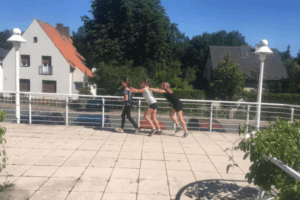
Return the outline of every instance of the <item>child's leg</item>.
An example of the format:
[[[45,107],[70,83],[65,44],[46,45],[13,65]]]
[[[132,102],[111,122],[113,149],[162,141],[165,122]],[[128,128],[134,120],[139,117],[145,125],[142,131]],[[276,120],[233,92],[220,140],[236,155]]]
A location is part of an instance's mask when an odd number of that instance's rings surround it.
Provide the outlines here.
[[[134,128],[136,128],[137,130],[138,127],[134,120],[132,118],[130,113],[131,107],[128,106],[127,112],[126,113],[127,117],[132,124],[133,124]]]
[[[122,113],[121,117],[122,117],[121,125],[121,129],[125,128],[124,127],[125,121],[125,117],[127,110],[127,106],[125,106]]]
[[[185,132],[187,131],[186,123],[185,122],[183,118],[183,114],[181,109],[178,113],[177,111],[178,117],[183,127]]]
[[[149,108],[148,108],[145,113],[144,116],[144,117],[149,123],[153,130],[154,128],[155,130],[155,127],[152,122],[149,116],[153,111],[153,109]]]
[[[151,119],[155,122],[156,125],[158,130],[160,129],[159,123],[156,117],[157,109],[154,109],[151,115]]]
[[[175,123],[178,128],[179,124],[175,116],[175,112],[176,112],[174,108],[173,108],[170,113],[169,115],[170,117]]]

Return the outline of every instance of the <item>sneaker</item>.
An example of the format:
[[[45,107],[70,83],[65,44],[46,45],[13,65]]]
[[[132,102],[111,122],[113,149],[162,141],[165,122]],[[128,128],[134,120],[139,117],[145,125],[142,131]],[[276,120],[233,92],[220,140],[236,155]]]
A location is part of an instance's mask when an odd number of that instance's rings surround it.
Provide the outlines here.
[[[152,129],[151,133],[149,134],[150,138],[153,134],[157,133],[157,129]]]
[[[140,129],[138,128],[135,129],[135,134],[138,134],[140,131]]]
[[[162,132],[162,131],[163,130],[159,129],[156,134],[160,135]]]
[[[176,126],[175,129],[175,133],[180,132],[178,131],[182,130],[182,127],[180,126]]]
[[[122,133],[124,132],[122,128],[116,128],[115,131]]]
[[[187,131],[185,132],[184,133],[183,137],[185,138],[191,133]]]

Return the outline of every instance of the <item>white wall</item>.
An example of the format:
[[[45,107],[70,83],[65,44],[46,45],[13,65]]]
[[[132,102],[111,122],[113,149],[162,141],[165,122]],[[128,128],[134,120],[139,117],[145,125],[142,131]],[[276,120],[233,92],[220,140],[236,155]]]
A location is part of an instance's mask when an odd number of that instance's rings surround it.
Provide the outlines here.
[[[30,55],[30,67],[20,67],[20,79],[30,79],[30,92],[42,92],[42,80],[56,80],[56,93],[69,93],[69,81],[70,65],[65,59],[57,48],[52,41],[44,31],[38,22],[35,19],[29,26],[22,36],[28,43],[21,43],[20,55]],[[15,52],[14,47],[8,54],[3,61],[3,91],[15,91]],[[53,68],[53,75],[39,75],[38,71],[38,67],[42,64],[42,56],[51,56],[51,61]],[[33,43],[33,37],[38,37],[38,43]]]

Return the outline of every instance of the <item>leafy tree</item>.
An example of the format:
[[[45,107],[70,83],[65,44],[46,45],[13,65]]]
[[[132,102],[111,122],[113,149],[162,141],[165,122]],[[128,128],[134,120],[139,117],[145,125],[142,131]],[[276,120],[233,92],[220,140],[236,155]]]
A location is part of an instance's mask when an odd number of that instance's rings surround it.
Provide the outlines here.
[[[7,39],[12,35],[12,31],[11,31],[7,29],[1,32],[0,33],[0,47],[5,49],[10,50],[13,46],[12,42],[7,42]]]
[[[145,68],[141,67],[132,68],[130,62],[125,64],[126,65],[119,65],[115,62],[113,62],[109,64],[103,63],[105,62],[101,62],[96,66],[98,70],[95,72],[95,76],[92,80],[93,83],[96,83],[98,88],[102,88],[104,90],[105,94],[114,95],[120,95],[121,89],[122,88],[121,81],[124,76],[128,77],[130,78],[133,85],[131,86],[135,87],[140,88],[140,84],[142,80],[148,78]]]
[[[282,58],[283,61],[286,60],[292,59],[292,57],[290,53],[290,45],[288,45],[287,49],[284,53],[283,51]]]
[[[241,95],[245,85],[245,79],[246,75],[242,73],[241,69],[240,69],[238,64],[232,60],[230,53],[228,53],[225,57],[224,55],[224,60],[219,62],[219,63],[216,69],[213,69],[212,78],[213,82],[212,80],[209,91],[214,98],[222,100],[237,100]]]
[[[288,80],[289,82],[288,87],[286,91],[287,92],[295,93],[299,93],[300,91],[300,65],[296,62],[292,60],[286,60],[285,59],[284,64],[287,70],[288,76],[289,77]]]
[[[90,90],[90,86],[88,76],[85,74],[82,87],[80,88],[79,93],[79,94],[92,95],[91,91]]]
[[[194,36],[189,42],[190,44],[187,49],[184,57],[181,61],[183,64],[182,69],[184,70],[190,67],[196,69],[197,79],[195,84],[198,89],[205,89],[202,88],[204,80],[203,79],[203,74],[209,53],[209,45],[226,46],[236,46],[247,45],[245,38],[242,34],[237,31],[226,32],[225,29],[217,32],[209,34],[210,33],[205,32],[201,35]]]

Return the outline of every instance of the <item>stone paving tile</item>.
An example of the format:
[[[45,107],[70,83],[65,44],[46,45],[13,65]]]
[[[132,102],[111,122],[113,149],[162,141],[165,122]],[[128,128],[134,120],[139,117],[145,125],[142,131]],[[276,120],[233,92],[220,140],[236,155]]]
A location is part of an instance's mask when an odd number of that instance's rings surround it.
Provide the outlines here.
[[[30,190],[23,191],[19,190],[17,190],[16,188],[12,190],[7,190],[0,193],[0,199],[7,200],[26,200],[30,198],[36,191]]]
[[[66,157],[70,157],[74,152],[75,154],[75,150],[54,150],[47,155],[48,156],[57,156]]]
[[[37,190],[46,182],[48,178],[44,177],[21,177],[14,182],[14,183],[17,187],[15,188],[18,190]]]
[[[67,177],[71,178],[72,177],[76,178],[80,177],[83,172],[85,169],[85,167],[75,167],[65,166],[61,166],[53,175],[53,177],[63,177],[67,178]]]
[[[166,180],[143,180],[139,182],[138,193],[140,194],[144,194],[161,195],[169,195],[169,192],[167,182]]]
[[[157,169],[141,169],[140,172],[140,178],[138,179],[143,180],[167,180],[167,175],[165,170]]]
[[[137,159],[137,160],[141,159],[141,152],[121,152],[119,156],[120,159]]]
[[[110,176],[113,169],[114,168],[108,168],[92,167],[87,167],[87,168],[83,174],[82,177],[85,178],[101,178],[107,180],[108,180]]]
[[[137,169],[120,168],[114,168],[113,173],[112,171],[111,179],[128,179],[137,180],[139,176],[139,171],[141,170]]]
[[[119,155],[119,152],[107,151],[100,151],[96,154],[95,158],[100,158],[113,159],[117,159]]]
[[[43,157],[27,156],[21,156],[17,158],[11,162],[11,164],[16,165],[34,165],[38,163]]]
[[[140,160],[124,159],[118,159],[116,163],[115,168],[123,168],[138,169],[140,168],[141,162]]]
[[[136,180],[128,179],[110,179],[109,183],[108,184],[105,192],[110,193],[123,193],[136,194],[137,190],[138,184]]]
[[[45,191],[71,191],[71,190],[77,182],[78,179],[76,178],[63,178],[51,177],[40,189],[40,190]]]
[[[28,151],[22,156],[31,156],[36,157],[34,156],[39,157],[43,157],[50,153],[51,151],[52,150],[40,149],[33,149]]]
[[[154,153],[143,152],[142,157],[143,160],[164,160],[164,154],[162,152],[158,152]]]
[[[69,195],[66,200],[97,200],[101,199],[101,198],[103,194],[102,192],[78,192],[72,191]]]
[[[54,191],[50,192],[46,191],[38,191],[29,199],[32,200],[47,200],[51,199],[60,200],[65,200],[65,199],[67,196],[69,192],[67,191]]]
[[[168,195],[156,195],[142,194],[138,194],[138,196],[137,200],[155,200],[153,199],[158,200],[170,200],[170,196]]]
[[[168,170],[167,173],[169,182],[177,182],[175,181],[184,182],[194,182],[196,180],[193,172],[191,171],[182,171]]]
[[[177,170],[186,171],[190,171],[191,169],[189,162],[179,161],[166,161],[166,166],[167,170]]]
[[[69,157],[65,157],[51,156],[47,156],[38,161],[35,165],[51,166],[59,166],[63,164],[68,158]]]
[[[106,186],[107,186],[108,180],[103,179],[99,178],[86,178],[84,177],[79,179],[72,191],[79,192],[102,192],[104,191]]]
[[[132,194],[120,193],[104,193],[104,196],[103,194],[102,200],[136,200],[136,196],[137,196],[136,194]]]
[[[0,173],[2,174],[6,174],[14,176],[20,176],[26,172],[31,168],[32,168],[32,166],[26,165],[7,165],[5,169]]]
[[[103,158],[95,157],[91,162],[89,165],[89,167],[97,167],[108,168],[112,168],[114,167],[116,162],[117,162],[117,159]]]
[[[80,167],[87,167],[90,163],[92,160],[92,158],[90,157],[72,157],[74,156],[70,157],[64,164],[63,162],[63,166],[67,166]]]
[[[203,180],[216,179],[223,179],[221,175],[219,174],[221,173],[207,172],[199,172],[195,171],[194,173],[196,177],[196,180],[199,181]]]
[[[141,169],[165,169],[165,163],[164,161],[152,160],[142,160],[141,163]]]
[[[196,162],[190,162],[190,164],[192,168],[193,171],[206,172],[212,172],[216,173],[218,172],[217,170],[212,163],[208,163]]]
[[[184,154],[173,154],[165,153],[164,156],[165,156],[165,160],[168,161],[175,161],[186,162],[188,161],[186,155]]]
[[[185,155],[187,156],[189,162],[200,162],[207,163],[211,163],[211,161],[207,155],[203,155],[199,154],[201,155],[197,154],[199,155],[195,154],[189,154]]]
[[[228,163],[220,164],[214,163],[214,165],[217,169],[219,173],[226,173],[227,171],[227,165],[232,163]],[[230,168],[228,173],[233,174],[231,173],[238,174],[244,174],[244,172],[238,167],[231,168],[233,167]]]
[[[42,177],[50,177],[58,168],[58,166],[34,166],[28,170],[25,174],[23,174],[24,177],[28,176],[35,177],[39,176]]]

